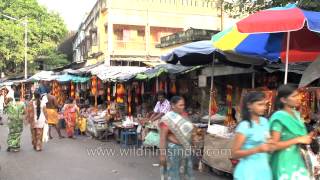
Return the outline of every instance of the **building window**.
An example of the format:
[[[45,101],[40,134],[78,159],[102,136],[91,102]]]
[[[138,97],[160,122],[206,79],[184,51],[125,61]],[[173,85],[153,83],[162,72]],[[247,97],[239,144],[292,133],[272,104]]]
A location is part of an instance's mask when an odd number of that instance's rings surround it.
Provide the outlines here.
[[[95,46],[97,45],[97,38],[98,40],[97,36],[97,32],[93,32],[91,36],[92,40],[92,45]]]

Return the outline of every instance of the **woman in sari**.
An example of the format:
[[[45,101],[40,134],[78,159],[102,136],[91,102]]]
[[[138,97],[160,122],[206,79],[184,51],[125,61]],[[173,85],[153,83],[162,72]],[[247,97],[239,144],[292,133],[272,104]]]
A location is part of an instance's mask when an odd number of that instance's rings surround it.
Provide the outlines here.
[[[162,175],[167,176],[168,179],[172,179],[177,180],[183,179],[183,177],[180,173],[180,167],[183,166],[185,179],[194,179],[193,172],[193,167],[191,157],[191,137],[193,129],[193,124],[186,119],[183,115],[185,107],[185,102],[183,98],[178,96],[176,96],[171,99],[171,106],[172,110],[164,115],[161,120],[159,126],[160,124],[160,163],[163,170]]]
[[[64,113],[64,117],[66,124],[66,131],[69,138],[74,138],[74,132],[76,124],[76,121],[79,110],[78,105],[77,107],[76,102],[71,99],[68,99],[62,110]]]
[[[43,129],[45,125],[46,122],[47,124],[47,117],[46,108],[47,98],[43,98],[41,99],[40,93],[36,91],[34,94],[35,99],[30,101],[27,106],[26,109],[27,113],[27,117],[26,118],[30,125],[32,137],[32,142],[33,148],[37,151],[41,151],[42,149],[42,145]]]
[[[270,124],[272,139],[275,141],[274,148],[275,151],[271,158],[271,166],[273,173],[274,180],[289,179],[310,180],[310,176],[307,170],[306,165],[301,155],[300,150],[299,144],[310,144],[312,140],[312,134],[307,134],[307,131],[303,121],[300,116],[299,112],[295,110],[300,104],[301,98],[300,100],[298,92],[294,86],[290,85],[284,85],[279,87],[278,91],[278,95],[276,99],[276,105],[278,110],[272,116],[270,120]]]
[[[265,94],[261,92],[249,92],[244,98],[242,104],[241,112],[243,120],[239,123],[236,129],[236,133],[232,149],[232,157],[235,159],[240,159],[240,161],[235,168],[234,177],[235,180],[272,180],[272,174],[271,169],[269,163],[268,154],[271,150],[272,146],[271,142],[267,140],[269,133],[269,127],[268,120],[262,116],[264,115],[266,109]]]

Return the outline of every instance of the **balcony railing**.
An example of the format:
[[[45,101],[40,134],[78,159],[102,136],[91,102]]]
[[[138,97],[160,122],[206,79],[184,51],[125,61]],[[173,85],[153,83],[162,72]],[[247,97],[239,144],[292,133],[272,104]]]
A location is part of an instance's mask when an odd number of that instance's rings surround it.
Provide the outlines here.
[[[115,41],[114,50],[117,51],[146,51],[146,44],[145,42],[137,41]]]

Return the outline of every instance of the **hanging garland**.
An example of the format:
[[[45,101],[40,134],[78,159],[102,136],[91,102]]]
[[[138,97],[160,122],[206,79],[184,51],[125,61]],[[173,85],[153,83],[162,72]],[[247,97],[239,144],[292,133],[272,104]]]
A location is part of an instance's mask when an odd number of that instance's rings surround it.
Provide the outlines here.
[[[213,92],[211,92],[211,108],[210,106],[211,115],[215,115],[218,111],[218,107],[216,101],[216,96],[217,98],[216,94],[217,96],[216,90],[213,90]]]
[[[227,109],[226,119],[224,123],[225,125],[229,127],[234,126],[236,122],[235,121],[232,116],[232,97],[233,87],[231,85],[227,85],[227,97],[226,101]]]
[[[111,104],[111,90],[110,83],[107,83],[107,108],[108,114],[110,114]]]
[[[176,82],[175,80],[171,80],[170,87],[170,92],[173,96],[174,95],[177,93]]]
[[[117,95],[116,102],[119,103],[124,103],[125,89],[123,84],[117,84],[117,88],[116,97]]]
[[[25,84],[22,83],[21,86],[21,92],[20,97],[20,101],[24,101],[25,99]]]
[[[70,96],[73,98],[75,98],[75,86],[73,82],[71,82],[70,85],[71,86],[70,89],[71,89],[70,92]]]
[[[310,108],[312,103],[311,102],[311,96],[309,92],[304,88],[305,89],[301,89],[299,93],[300,99],[304,101],[301,101],[301,105],[299,109],[300,113],[301,113],[301,117],[305,120],[309,120],[310,118],[310,114],[311,110]]]
[[[96,95],[97,91],[97,77],[95,76],[94,75],[91,79],[91,91],[92,95]]]
[[[132,114],[132,105],[131,107],[132,99],[132,94],[131,87],[129,87],[128,90],[128,103],[127,101],[128,105],[128,116],[131,116]]]

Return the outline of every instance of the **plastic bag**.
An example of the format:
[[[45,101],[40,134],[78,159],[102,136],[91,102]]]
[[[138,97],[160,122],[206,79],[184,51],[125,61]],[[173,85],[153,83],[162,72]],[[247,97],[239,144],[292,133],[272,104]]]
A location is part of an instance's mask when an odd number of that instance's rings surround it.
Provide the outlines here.
[[[49,128],[48,124],[46,122],[43,128],[43,131],[42,142],[48,142],[49,138],[48,134]]]

